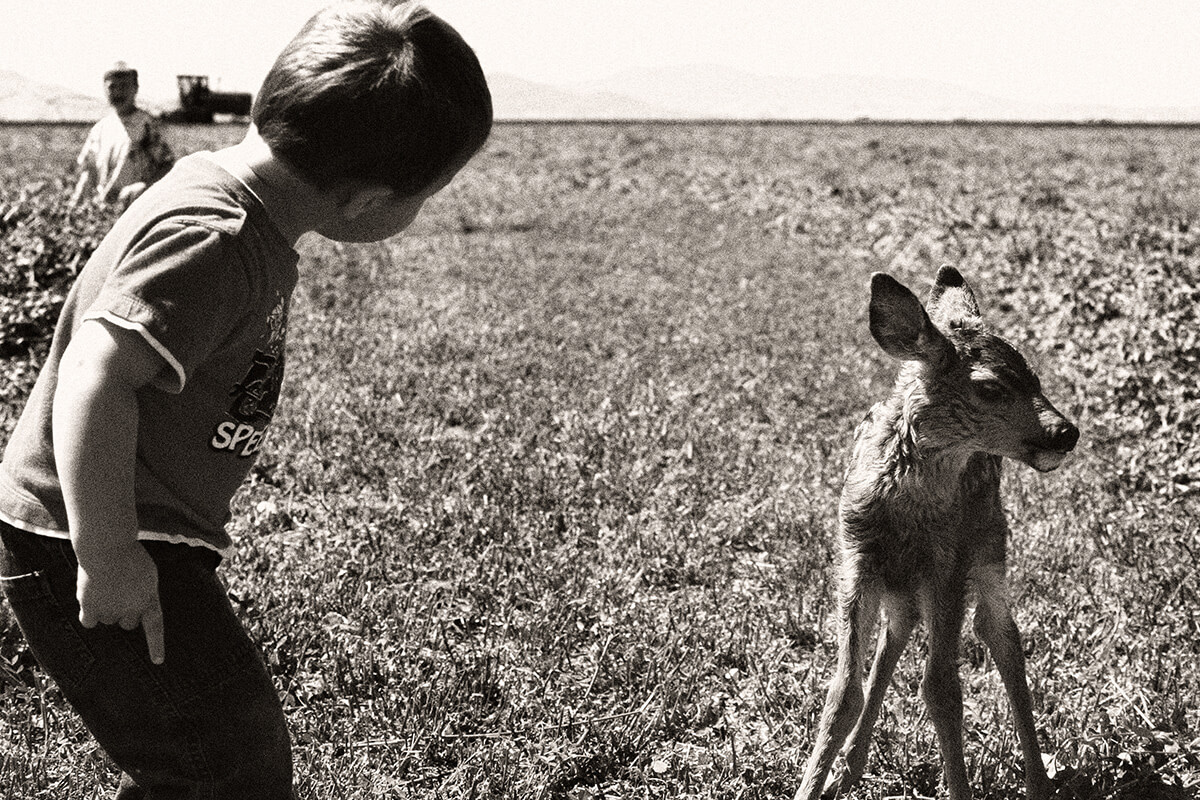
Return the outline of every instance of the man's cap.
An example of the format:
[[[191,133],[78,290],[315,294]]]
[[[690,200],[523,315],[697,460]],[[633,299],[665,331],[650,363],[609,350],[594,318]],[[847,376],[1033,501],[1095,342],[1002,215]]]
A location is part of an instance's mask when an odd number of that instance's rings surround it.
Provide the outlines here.
[[[104,74],[104,79],[120,76],[131,76],[135,81],[138,77],[137,70],[131,67],[124,61],[116,61]]]

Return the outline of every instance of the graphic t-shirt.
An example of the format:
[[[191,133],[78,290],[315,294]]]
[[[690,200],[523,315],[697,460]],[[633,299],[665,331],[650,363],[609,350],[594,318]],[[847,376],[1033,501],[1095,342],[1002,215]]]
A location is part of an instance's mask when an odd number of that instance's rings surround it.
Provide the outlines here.
[[[298,257],[268,217],[259,200],[246,186],[201,153],[186,158],[123,214],[84,267],[67,298],[47,359],[0,462],[0,519],[26,531],[59,537],[68,536],[67,518],[53,458],[52,407],[61,354],[83,321],[98,318],[139,333],[165,360],[159,381],[140,390],[135,490],[140,538],[187,542],[225,551],[231,543],[226,531],[230,501],[255,460],[275,408],[283,375],[289,299],[298,279]]]
[[[174,156],[161,131],[161,126],[155,118],[141,109],[137,109],[123,117],[114,110],[99,120],[91,129],[77,159],[78,166],[93,173],[97,198],[104,202],[114,202],[123,188],[137,182],[152,183],[167,171],[174,162]]]

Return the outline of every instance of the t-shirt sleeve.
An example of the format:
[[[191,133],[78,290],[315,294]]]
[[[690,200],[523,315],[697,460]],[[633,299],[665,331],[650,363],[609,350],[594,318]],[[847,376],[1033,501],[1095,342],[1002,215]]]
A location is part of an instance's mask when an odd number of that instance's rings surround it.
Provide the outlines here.
[[[230,336],[249,299],[250,289],[244,264],[228,235],[202,224],[175,221],[154,226],[122,258],[80,320],[100,319],[137,332],[160,354],[171,368],[158,383],[159,388],[176,393],[182,390],[192,372]]]

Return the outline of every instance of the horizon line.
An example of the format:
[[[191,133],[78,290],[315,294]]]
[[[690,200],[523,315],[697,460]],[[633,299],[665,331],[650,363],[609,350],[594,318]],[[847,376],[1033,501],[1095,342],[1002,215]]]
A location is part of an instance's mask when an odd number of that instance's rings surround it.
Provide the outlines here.
[[[716,117],[507,117],[494,119],[494,125],[594,125],[623,124],[716,126],[721,125],[744,125],[785,126],[789,125],[834,126],[952,126],[975,127],[1069,127],[1092,128],[1114,127],[1153,128],[1200,128],[1200,119],[1194,120],[1055,119],[915,118],[881,118],[865,116],[852,118]],[[0,119],[0,126],[89,126],[95,124],[95,119]],[[246,125],[246,120],[230,120],[211,123],[182,123],[163,120],[164,124],[191,127]]]

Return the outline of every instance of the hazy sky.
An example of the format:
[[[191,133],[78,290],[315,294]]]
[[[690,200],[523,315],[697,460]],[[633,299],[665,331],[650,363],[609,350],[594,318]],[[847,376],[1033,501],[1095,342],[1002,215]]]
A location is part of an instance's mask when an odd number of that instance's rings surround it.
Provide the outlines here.
[[[1200,105],[1200,2],[1193,0],[822,0],[428,0],[427,4],[454,25],[475,48],[486,71],[507,73],[536,81],[562,83],[603,77],[635,67],[716,63],[760,74],[807,76],[842,74],[929,78],[1014,100],[1104,104],[1139,107]],[[175,73],[207,73],[226,90],[254,91],[275,56],[322,0],[0,0],[0,69],[100,96],[100,75],[111,62],[122,58],[140,69],[143,97],[173,99]]]

